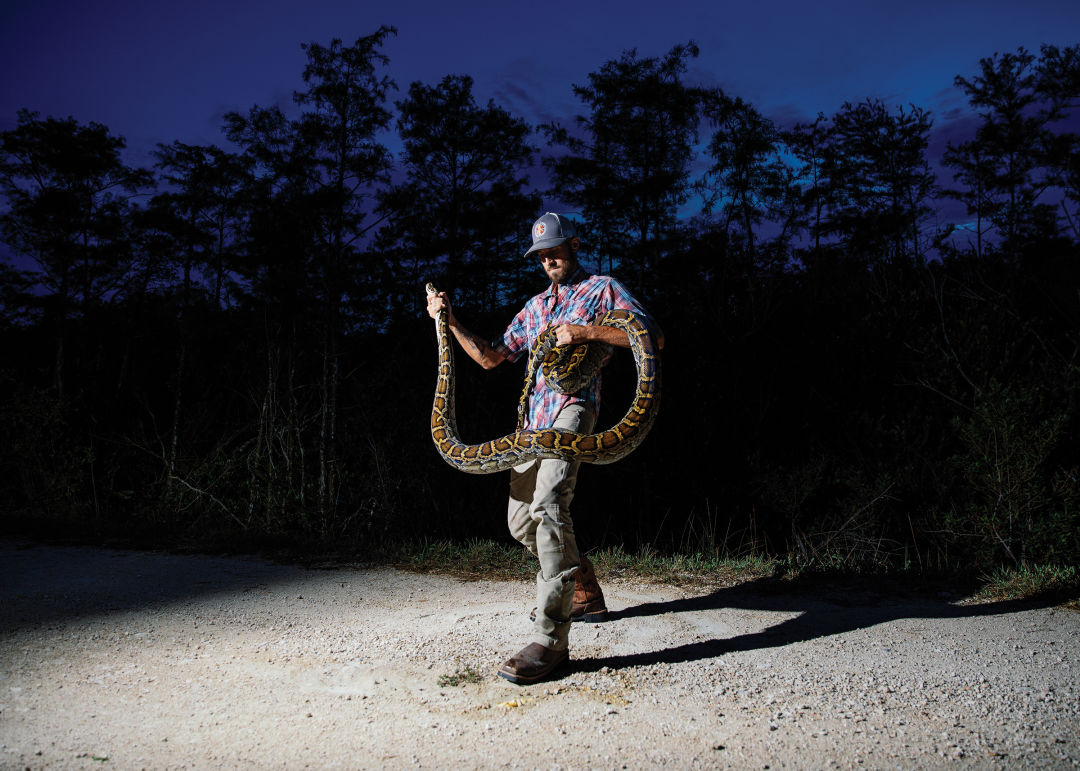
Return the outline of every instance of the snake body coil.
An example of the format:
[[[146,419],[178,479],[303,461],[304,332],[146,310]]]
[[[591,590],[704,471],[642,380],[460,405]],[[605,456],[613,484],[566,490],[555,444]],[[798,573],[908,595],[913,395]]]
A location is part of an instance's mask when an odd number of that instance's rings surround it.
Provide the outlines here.
[[[537,368],[543,365],[547,382],[563,392],[574,392],[581,389],[596,372],[606,354],[607,346],[574,346],[568,353],[556,344],[554,328],[542,333],[530,354],[526,383],[519,408],[518,428],[515,432],[481,444],[465,444],[458,438],[454,402],[454,365],[447,312],[444,308],[435,319],[439,361],[439,371],[431,417],[431,434],[438,452],[449,465],[468,473],[485,474],[498,472],[539,457],[600,464],[612,463],[626,456],[641,444],[655,420],[659,405],[660,363],[653,338],[644,322],[638,315],[626,310],[610,310],[597,324],[619,328],[628,334],[637,371],[636,392],[628,410],[620,421],[607,430],[592,434],[582,434],[557,428],[522,429],[529,391],[535,381]],[[430,282],[426,288],[428,295],[437,293]]]

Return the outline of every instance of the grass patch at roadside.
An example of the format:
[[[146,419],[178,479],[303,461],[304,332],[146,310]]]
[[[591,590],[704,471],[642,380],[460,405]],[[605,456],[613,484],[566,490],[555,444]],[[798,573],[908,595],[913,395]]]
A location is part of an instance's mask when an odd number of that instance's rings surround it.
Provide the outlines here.
[[[776,575],[781,564],[774,559],[754,556],[736,558],[694,554],[665,555],[646,547],[634,553],[627,552],[620,547],[610,547],[587,553],[600,575],[607,579],[625,578],[677,584],[731,585],[763,577]],[[477,539],[462,543],[443,540],[397,544],[384,548],[377,559],[403,569],[419,572],[443,573],[474,580],[534,580],[538,566],[535,558],[519,545]]]
[[[753,555],[741,557],[727,557],[697,553],[691,554],[662,554],[646,546],[634,553],[628,553],[620,547],[604,548],[588,555],[599,573],[605,577],[618,578],[644,579],[673,584],[732,585],[778,574],[781,564],[775,559]]]
[[[535,559],[519,545],[502,544],[489,540],[473,539],[464,543],[442,540],[397,543],[383,549],[378,559],[403,569],[422,573],[431,572],[449,574],[462,578],[474,580],[506,580],[531,579],[535,577],[537,567]]]
[[[1035,565],[1021,565],[1014,567],[1001,567],[991,573],[979,577],[984,587],[975,595],[975,599],[993,601],[1031,598],[1045,596],[1060,596],[1067,606],[1075,610],[1080,610],[1080,570],[1075,566]]]
[[[726,556],[716,553],[665,554],[646,546],[632,553],[616,545],[587,553],[602,580],[625,579],[684,586],[728,587],[763,579],[776,579],[788,588],[798,586],[808,591],[830,581],[842,586],[855,579],[862,586],[877,585],[902,591],[947,586],[976,602],[1052,597],[1059,603],[1080,612],[1080,567],[1049,565],[1002,567],[978,577],[973,573],[919,573],[907,569],[883,570],[867,573],[864,565],[850,566],[839,560],[818,560],[807,564],[792,558],[758,555]],[[446,540],[404,541],[387,544],[367,555],[368,564],[383,564],[418,573],[439,573],[469,580],[534,581],[539,563],[521,545],[476,538],[465,542]]]

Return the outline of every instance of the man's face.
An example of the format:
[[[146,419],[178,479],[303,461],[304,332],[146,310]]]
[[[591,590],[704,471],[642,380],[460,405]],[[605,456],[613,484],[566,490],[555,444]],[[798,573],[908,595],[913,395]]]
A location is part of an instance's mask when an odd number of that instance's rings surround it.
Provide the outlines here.
[[[576,266],[576,257],[569,247],[570,242],[566,241],[558,246],[548,249],[538,251],[536,255],[549,279],[554,283],[563,284],[570,278]]]

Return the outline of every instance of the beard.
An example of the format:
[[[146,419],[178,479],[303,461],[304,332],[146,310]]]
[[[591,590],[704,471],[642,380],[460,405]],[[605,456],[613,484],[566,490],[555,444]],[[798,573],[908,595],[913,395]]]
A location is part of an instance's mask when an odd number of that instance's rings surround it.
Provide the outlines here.
[[[545,266],[545,271],[549,279],[556,284],[564,284],[576,271],[577,265],[576,261],[570,260],[564,260],[556,267]]]

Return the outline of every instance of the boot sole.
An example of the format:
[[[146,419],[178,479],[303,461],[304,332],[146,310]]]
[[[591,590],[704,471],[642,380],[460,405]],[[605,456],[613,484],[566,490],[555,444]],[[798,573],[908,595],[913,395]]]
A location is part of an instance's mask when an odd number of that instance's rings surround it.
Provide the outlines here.
[[[606,610],[570,617],[570,622],[603,623],[608,621],[609,611],[605,609]],[[530,621],[536,621],[536,613],[534,608],[529,615]]]
[[[571,621],[574,622],[597,623],[607,622],[609,613],[607,610],[597,612],[584,614],[580,616],[571,616]]]

